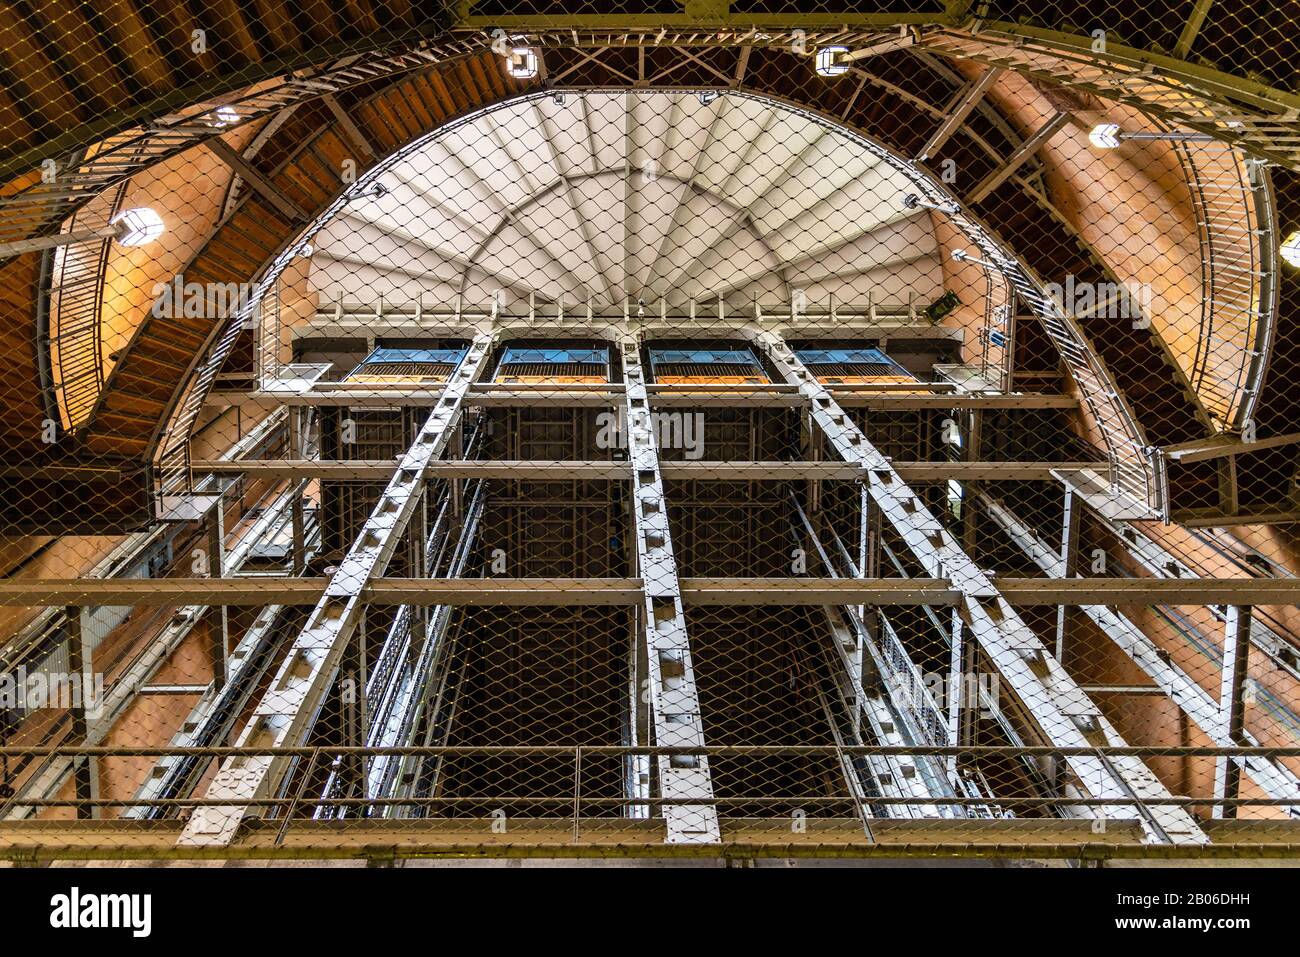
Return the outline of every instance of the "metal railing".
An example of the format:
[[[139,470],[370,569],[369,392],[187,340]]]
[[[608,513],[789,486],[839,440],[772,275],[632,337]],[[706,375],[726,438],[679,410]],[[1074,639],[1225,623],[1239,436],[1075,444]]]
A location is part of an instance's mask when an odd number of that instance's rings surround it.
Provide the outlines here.
[[[234,804],[256,808],[262,820],[312,819],[320,808],[351,808],[354,812],[340,826],[379,815],[393,821],[390,809],[407,808],[423,820],[445,816],[448,824],[489,817],[491,808],[508,804],[519,817],[570,821],[577,833],[591,824],[641,823],[632,806],[673,804],[672,798],[591,793],[576,769],[635,756],[690,756],[737,762],[782,759],[820,760],[837,767],[843,758],[954,758],[962,764],[1000,760],[1037,761],[1089,757],[1102,766],[1113,759],[1198,758],[1300,758],[1299,747],[1122,746],[1076,747],[984,745],[958,746],[904,745],[776,744],[685,747],[607,745],[451,745],[372,747],[333,745],[290,747],[1,747],[0,757],[10,761],[91,758],[187,758],[205,761],[265,758],[298,762],[298,776],[310,782],[324,769],[344,760],[368,763],[382,758],[492,760],[567,762],[561,788],[558,774],[543,793],[498,793],[325,797],[310,787],[292,787],[277,795],[223,801],[201,795],[179,798],[24,796],[11,802],[33,810],[24,820],[36,823],[56,809],[98,809],[103,817],[118,817],[117,809],[156,809],[143,817],[175,818],[195,807]],[[871,797],[857,803],[848,787],[843,793],[725,794],[693,802],[716,805],[724,816],[727,808],[743,808],[743,817],[787,825],[792,812],[801,809],[812,819],[819,808],[832,810],[831,817],[858,822],[861,807],[896,805],[909,806],[994,807],[1021,817],[1095,817],[1101,808],[1122,807],[1133,815],[1109,818],[1112,825],[1138,820],[1159,806],[1207,810],[1214,805],[1244,810],[1271,810],[1276,819],[1300,803],[1300,796],[1284,799],[1249,796],[1222,798],[1183,796],[1145,797],[1133,792],[1126,801],[1081,794],[1029,794]],[[990,823],[985,819],[972,819],[961,827],[975,833]],[[925,813],[913,813],[912,819],[925,819]],[[1300,840],[1300,823],[1292,825]]]
[[[48,350],[52,380],[62,428],[71,434],[88,421],[104,386],[103,337],[102,323],[104,290],[108,258],[112,247],[112,239],[101,237],[63,245],[54,252],[54,265],[49,292],[49,330]],[[95,230],[105,228],[119,209],[128,185],[124,181],[102,202],[89,204],[77,210],[65,225],[70,232]]]
[[[1236,149],[1219,142],[1172,141],[1190,192],[1200,245],[1202,297],[1197,340],[1188,378],[1203,404],[1224,430],[1239,431],[1252,421],[1274,336],[1276,300],[1274,212],[1271,184],[1264,166],[1247,163]]]
[[[294,105],[359,84],[399,74],[488,47],[488,37],[470,35],[438,43],[419,41],[396,51],[389,49],[364,52],[319,69],[287,74],[249,90],[188,105],[183,109],[107,136],[85,158],[56,159],[58,173],[53,182],[38,181],[0,201],[0,243],[48,232],[86,202],[106,189],[129,180],[135,173],[233,128],[219,108],[234,112],[240,124],[254,121]],[[34,231],[33,222],[45,224]]]

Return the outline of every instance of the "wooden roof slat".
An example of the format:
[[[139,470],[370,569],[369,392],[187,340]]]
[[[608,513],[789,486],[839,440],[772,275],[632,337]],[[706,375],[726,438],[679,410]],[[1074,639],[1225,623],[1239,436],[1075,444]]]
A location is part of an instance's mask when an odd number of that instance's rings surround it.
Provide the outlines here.
[[[302,49],[302,35],[292,21],[287,5],[283,0],[255,0],[255,5],[260,21],[278,47],[285,48],[296,52]]]
[[[438,123],[443,122],[450,114],[450,104],[444,93],[439,90],[432,81],[432,74],[422,74],[412,77],[412,82],[420,89],[422,98],[430,112]]]
[[[380,28],[370,4],[365,0],[345,0],[345,6],[354,26],[363,31],[374,31]]]
[[[341,182],[337,174],[333,172],[314,155],[310,149],[305,149],[274,178],[278,185],[285,178],[289,178],[302,195],[299,205],[305,208],[312,209],[325,205],[336,192]]]
[[[218,19],[215,29],[210,32],[210,36],[214,35],[219,43],[226,45],[242,59],[255,63],[261,62],[261,56],[252,33],[237,2],[233,0],[210,0],[212,11]]]
[[[62,73],[46,54],[43,44],[15,8],[6,4],[0,6],[0,60],[25,88],[37,113],[44,114],[43,119],[53,124],[63,124],[68,117],[79,120],[84,118],[77,100],[64,79]]]
[[[134,78],[139,85],[155,91],[169,89],[176,85],[176,79],[150,34],[145,21],[131,0],[100,0],[103,7],[99,10],[116,45],[135,74]]]
[[[70,72],[106,107],[116,107],[124,91],[123,77],[107,53],[102,37],[76,4],[49,4],[38,2],[33,4],[33,17],[42,25],[44,34],[53,40]]]
[[[155,21],[155,29],[160,39],[165,56],[170,56],[173,62],[191,63],[205,71],[215,71],[220,65],[212,50],[207,49],[202,53],[194,53],[192,32],[201,26],[182,0],[150,0],[150,7],[160,15]]]
[[[34,129],[5,89],[0,86],[0,129],[4,129],[17,141],[29,144],[34,136]],[[7,188],[4,192],[11,192]]]
[[[391,15],[405,24],[410,24],[414,22],[412,14],[412,6],[410,0],[386,0],[385,5],[387,10]]]
[[[339,25],[335,22],[334,5],[327,0],[300,0],[300,7],[307,25],[306,29],[309,37],[318,42],[322,42],[336,38],[339,31]]]
[[[460,83],[448,84],[445,80],[441,71],[430,71],[428,78],[446,106],[447,115],[451,116],[463,111],[467,108],[469,102]]]

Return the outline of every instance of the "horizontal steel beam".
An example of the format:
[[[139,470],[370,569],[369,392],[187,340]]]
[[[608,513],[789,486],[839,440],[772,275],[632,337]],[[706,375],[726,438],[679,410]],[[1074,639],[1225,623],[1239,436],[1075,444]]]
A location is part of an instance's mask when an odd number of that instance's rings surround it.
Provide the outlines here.
[[[210,686],[206,685],[184,684],[157,684],[144,686],[139,689],[139,694],[156,695],[200,695],[205,694]]]
[[[861,407],[884,410],[1011,409],[1073,409],[1078,407],[1078,400],[1072,396],[1043,394],[1007,394],[985,395],[973,394],[951,395],[883,395],[839,390],[832,386],[826,389],[841,407]]]
[[[1207,510],[1198,509],[1194,510],[1175,510],[1171,512],[1171,522],[1189,528],[1204,528],[1227,527],[1247,525],[1270,525],[1300,523],[1300,510],[1269,511],[1253,511],[1247,510],[1232,512],[1219,509]]]
[[[1050,409],[1075,409],[1079,401],[1071,396],[1043,394],[902,394],[890,391],[827,388],[842,406],[883,410]],[[375,408],[420,407],[435,405],[441,393],[438,388],[337,388],[332,385],[313,390],[239,393],[223,393],[220,398],[228,402],[248,401],[255,404],[277,403],[292,406]],[[476,388],[463,401],[468,406],[491,408],[529,407],[614,408],[622,404],[622,392],[607,387],[588,389],[564,386],[528,390],[511,384],[498,388]],[[777,408],[805,408],[808,403],[806,396],[762,385],[739,388],[685,389],[669,388],[650,392],[650,404],[656,408],[758,407]]]
[[[0,582],[0,604],[119,605],[166,605],[182,603],[255,606],[265,604],[302,605],[316,603],[327,585],[327,578],[260,577],[219,579],[148,579]],[[360,591],[362,599],[373,604],[549,606],[612,606],[641,604],[643,592],[641,579],[559,578],[533,579],[493,578],[425,579],[376,578]],[[684,603],[697,605],[828,604],[951,604],[956,598],[947,581],[920,579],[873,580],[788,578],[784,579],[682,579]]]
[[[633,477],[626,461],[462,460],[435,463],[425,473],[431,478],[489,479],[590,480],[630,481]],[[841,463],[803,462],[695,462],[663,462],[661,470],[665,478],[715,480],[782,480],[799,479],[854,480],[862,476],[859,470]],[[374,480],[388,478],[396,466],[395,461],[373,460],[345,461],[278,460],[233,462],[201,460],[191,463],[195,472],[228,475],[242,474],[256,478],[288,478],[317,477],[338,480]]]
[[[460,315],[429,305],[372,306],[358,312],[345,303],[342,312],[324,311],[291,328],[292,339],[310,349],[312,340],[454,337],[462,333],[466,320],[486,321],[491,312],[468,310]],[[867,312],[838,312],[832,317],[828,310],[813,308],[792,318],[788,314],[774,317],[790,336],[798,338],[843,337],[962,341],[964,333],[960,327],[937,325],[920,316],[912,318],[906,304],[881,304],[877,305],[875,317]],[[601,337],[626,322],[620,311],[613,314],[594,313],[589,320],[583,314],[560,316],[538,310],[533,313],[498,310],[494,320],[507,331],[524,332],[531,338],[564,338]],[[738,332],[735,322],[700,312],[693,318],[686,312],[642,317],[636,325],[646,338],[735,338]]]
[[[1155,685],[1081,685],[1082,690],[1091,695],[1096,694],[1111,695],[1164,697],[1169,695],[1165,689]]]
[[[1248,442],[1232,436],[1219,436],[1163,447],[1162,451],[1167,459],[1184,464],[1261,451],[1300,443],[1300,431],[1253,440]]]
[[[0,606],[135,605],[300,605],[318,602],[328,578],[250,577],[229,578],[93,579],[37,579],[0,581]],[[1018,606],[1085,605],[1199,605],[1216,604],[1284,605],[1300,603],[1300,579],[1126,578],[998,578],[997,588],[1010,604]],[[360,591],[364,601],[377,604],[444,605],[639,605],[643,589],[639,578],[454,578],[431,579],[378,577]],[[946,579],[787,578],[682,578],[682,600],[689,605],[956,605],[962,594]]]
[[[817,462],[799,461],[662,461],[660,471],[664,479],[679,480],[757,481],[762,480],[855,480],[863,477],[863,469],[838,461]],[[523,479],[626,480],[631,477],[623,461],[462,460],[433,463],[425,472],[430,478],[495,479]],[[389,478],[396,467],[396,460],[299,460],[280,459],[251,461],[193,460],[193,471],[200,474],[243,475],[253,478],[319,478],[335,480],[375,481]],[[1054,481],[1053,471],[1095,468],[1097,463],[985,462],[894,462],[895,469],[908,481]]]
[[[1300,601],[1300,579],[1231,578],[1227,579],[1211,578],[1160,579],[1152,578],[1082,578],[1069,580],[1036,578],[999,578],[995,579],[1001,592],[1012,604],[1025,606],[1066,604],[1076,606],[1099,605],[1184,605],[1195,606],[1230,603],[1268,605],[1294,604]]]

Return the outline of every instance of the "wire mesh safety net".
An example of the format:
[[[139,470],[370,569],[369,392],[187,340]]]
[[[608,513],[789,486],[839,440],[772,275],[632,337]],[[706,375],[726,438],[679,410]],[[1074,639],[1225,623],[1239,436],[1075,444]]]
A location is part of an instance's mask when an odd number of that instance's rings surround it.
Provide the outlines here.
[[[416,845],[681,848],[733,844],[859,846],[896,841],[1213,845],[1229,817],[1262,828],[1291,819],[1300,795],[1295,374],[1299,196],[1292,18],[1246,19],[1234,5],[902,4],[851,17],[827,8],[628,10],[617,30],[582,8],[436,10],[419,3],[130,3],[58,8],[16,3],[1,10],[5,187],[0,203],[0,286],[4,294],[0,843],[112,841],[178,848],[363,842],[382,832]]]

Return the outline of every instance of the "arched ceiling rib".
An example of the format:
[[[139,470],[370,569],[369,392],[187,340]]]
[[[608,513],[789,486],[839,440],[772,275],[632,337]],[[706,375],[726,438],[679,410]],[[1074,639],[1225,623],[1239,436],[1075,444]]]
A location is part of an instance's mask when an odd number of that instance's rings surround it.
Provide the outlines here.
[[[914,153],[934,121],[928,114],[917,114],[907,101],[894,99],[887,91],[857,98],[851,95],[845,85],[818,83],[803,92],[814,97],[812,106],[823,113],[851,117],[851,123],[873,124],[884,110],[899,126],[880,130],[892,147],[905,154]],[[355,106],[355,118],[383,152],[398,148],[405,138],[417,135],[420,129],[402,118],[402,112],[384,109],[381,97]],[[626,136],[626,122],[620,122],[621,110],[602,121],[595,111],[588,111],[587,153],[595,168],[600,168],[602,151],[609,154],[605,165],[617,167],[620,160],[617,146]],[[1049,222],[1034,227],[1029,236],[1022,236],[1024,229],[1020,226],[1011,243],[1026,254],[1042,255],[1068,247],[1052,234],[1060,231],[1060,225]],[[415,87],[402,97],[405,104],[446,100],[437,90],[452,90],[455,80],[441,81],[437,71],[431,71],[427,79],[415,78],[398,86]],[[614,277],[619,273],[622,248],[618,243],[618,230],[593,228],[592,241],[597,250],[611,257],[614,263],[602,272]],[[989,167],[988,158],[964,145],[962,139],[949,140],[948,151],[955,150],[963,168],[978,172]],[[749,79],[761,91],[786,75],[758,70],[751,65]],[[482,88],[482,82],[467,75],[457,88],[461,93]],[[1063,264],[1049,259],[1039,274],[1054,274]],[[1020,221],[1024,207],[1023,197],[1017,204],[1017,213],[1004,221]],[[486,76],[495,76],[497,63],[488,57]],[[688,141],[683,134],[675,144],[670,137],[670,148],[681,149]],[[573,79],[580,84],[591,79],[575,74]],[[877,65],[877,69],[890,64],[891,71],[905,62]],[[114,418],[105,420],[116,426],[126,423]],[[591,65],[592,76],[602,75],[602,71]],[[611,127],[611,135],[600,136],[602,129]],[[446,105],[433,109],[446,116]],[[825,288],[812,291],[813,295],[824,294]],[[686,124],[677,123],[679,131]]]
[[[665,300],[673,307],[722,295],[737,303],[788,302],[792,288],[801,288],[812,302],[906,302],[911,295],[927,303],[943,291],[939,252],[928,212],[902,207],[910,181],[869,153],[807,117],[756,99],[723,96],[706,103],[693,93],[618,93],[529,98],[483,115],[405,157],[381,176],[386,193],[358,198],[314,240],[310,282],[323,298],[453,301],[483,307],[500,289],[499,305],[510,310],[531,295],[544,302],[609,308],[628,300]]]
[[[227,10],[199,4],[192,22],[172,5],[133,0],[115,7],[116,13],[140,11],[127,27],[101,34],[76,4],[37,6],[35,23],[14,15],[0,20],[0,62],[18,78],[12,90],[0,92],[0,126],[5,134],[0,166],[6,178],[36,166],[44,157],[71,155],[100,138],[203,101],[211,109],[253,84],[285,85],[277,95],[293,98],[292,83],[343,57],[360,56],[369,70],[384,69],[372,52],[427,44],[465,44],[480,41],[494,28],[505,26],[530,42],[551,30],[579,43],[592,35],[589,11],[554,3],[542,16],[482,17],[471,4],[459,9],[440,1],[376,3],[376,16],[363,4],[270,6],[262,29],[210,29],[207,49],[194,51],[191,32],[196,25],[225,23]],[[1098,19],[1088,7],[1082,20],[1055,5],[1032,10],[1033,24],[1025,24],[1023,4],[993,2],[976,11],[967,4],[918,13],[915,3],[877,5],[871,12],[816,3],[816,17],[807,13],[710,12],[706,20],[689,13],[665,13],[657,4],[620,3],[620,35],[598,35],[601,42],[691,44],[728,37],[755,43],[757,27],[784,43],[783,31],[798,27],[815,43],[819,25],[832,23],[840,40],[869,41],[897,33],[901,18],[913,25],[917,44],[947,55],[999,57],[1026,66],[1065,53],[1075,63],[1086,63]],[[1187,38],[1169,36],[1180,20],[1160,5],[1126,6],[1106,16],[1110,79],[1128,79],[1120,95],[1149,95],[1153,103],[1183,88],[1266,119],[1293,106],[1296,42],[1285,18],[1271,24],[1233,10],[1220,2]],[[1226,115],[1201,118],[1231,136],[1268,141],[1274,131],[1228,127]]]
[[[926,138],[937,121],[936,104],[948,102],[954,91],[948,87],[941,91],[921,87],[912,81],[926,70],[899,71],[898,67],[919,62],[908,53],[870,62],[881,82],[833,84],[814,81],[798,93],[801,100],[806,98],[815,109],[870,131],[883,114],[900,127],[878,131],[891,147],[909,155],[919,146],[915,137]],[[411,78],[422,92],[414,93],[408,89],[400,112],[379,116],[368,103],[348,100],[344,103],[363,131],[363,137],[371,140],[379,154],[386,153],[417,132],[419,123],[427,122],[420,114],[426,110],[433,122],[470,106],[466,91],[491,99],[493,87],[501,86],[498,65],[490,56],[463,77],[443,79],[436,70],[423,78]],[[1041,274],[1053,274],[1073,266],[1059,253],[1068,247],[1058,216],[1048,210],[1046,218],[1026,208],[1023,195],[1012,201],[1010,195],[998,196],[996,191],[979,210],[987,221],[996,221],[1011,245],[1026,256],[1034,256],[1033,267]],[[143,363],[151,371],[147,379],[133,372],[133,395],[122,402],[106,402],[101,437],[92,438],[92,448],[108,450],[124,433],[140,431],[136,423],[158,422],[159,411],[144,408],[163,387],[156,359]],[[592,221],[579,214],[584,199],[579,185],[566,178],[561,185],[574,215],[586,227],[583,241],[592,248],[583,254],[584,262],[591,264],[591,274],[582,281],[617,276],[627,265],[618,261],[630,244],[615,231],[598,231]],[[1135,404],[1139,419],[1146,421],[1174,421],[1165,414],[1167,404],[1152,393],[1143,394],[1143,373],[1153,367],[1151,357],[1138,350],[1131,369],[1119,368],[1121,386]],[[961,161],[961,168],[977,173],[989,167],[988,145],[998,148],[1001,135],[987,125],[963,131],[949,146]],[[744,83],[766,91],[776,79],[787,79],[790,71],[773,63],[764,68],[765,57],[775,52],[755,49]],[[1119,343],[1134,338],[1130,333],[1113,338],[1110,330],[1098,330],[1092,334],[1104,346],[1115,344],[1109,356],[1122,361]],[[587,189],[613,188],[626,190],[634,203],[638,200],[631,177],[625,176],[611,187],[600,184],[599,177],[592,177]],[[584,151],[594,171],[601,169],[598,160],[600,146],[590,134]],[[262,164],[264,173],[281,167],[287,156],[282,144],[275,153],[276,159]],[[346,130],[333,134],[345,152],[355,153],[355,144]],[[589,64],[586,78],[580,70],[568,79],[591,82],[592,77],[609,75]],[[643,243],[654,239],[648,227],[632,229],[631,241]],[[552,160],[558,167],[572,151],[581,154],[585,148],[576,144],[568,151],[558,151]],[[763,218],[761,196],[749,213],[756,222]],[[261,220],[273,223],[277,219],[259,202]],[[295,129],[299,143],[310,139],[308,128]],[[1012,182],[1001,193],[1015,193],[1021,186]],[[305,117],[319,117],[324,111],[303,111]],[[744,227],[733,223],[738,236],[745,237]],[[919,91],[923,95],[903,94],[903,87]],[[319,210],[314,194],[306,206]],[[709,52],[734,56],[735,49]],[[645,128],[666,121],[656,116]],[[457,66],[457,74],[465,74],[468,68],[463,64]],[[722,71],[729,74],[733,70],[723,62]],[[214,275],[225,275],[225,269],[219,266]],[[623,51],[630,56],[635,63],[635,51]],[[691,67],[677,75],[685,79]],[[148,403],[140,396],[146,391],[150,396]],[[705,267],[691,263],[697,273]],[[935,85],[922,76],[922,84]],[[562,72],[570,70],[561,60]],[[1055,237],[1048,243],[1041,241],[1048,236]],[[408,87],[406,79],[397,85]],[[714,279],[700,280],[712,285]],[[232,274],[229,278],[249,278]],[[650,277],[638,278],[644,284]],[[971,151],[976,142],[980,149]],[[815,142],[807,148],[816,150]]]

